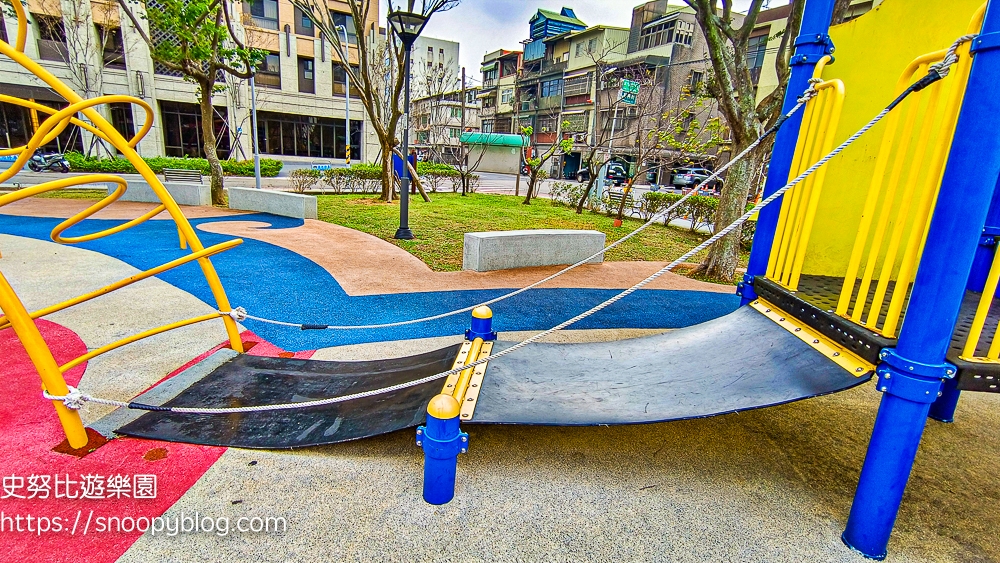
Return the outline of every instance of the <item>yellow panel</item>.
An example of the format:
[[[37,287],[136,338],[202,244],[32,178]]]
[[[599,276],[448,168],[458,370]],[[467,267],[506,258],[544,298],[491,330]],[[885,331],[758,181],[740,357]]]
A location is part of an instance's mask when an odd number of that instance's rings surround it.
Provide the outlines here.
[[[488,364],[489,362],[475,366],[469,386],[464,398],[461,402],[461,414],[460,419],[464,421],[472,420],[482,386]],[[480,358],[488,357],[492,350],[494,342],[484,342],[481,349]]]
[[[948,47],[956,38],[964,34],[976,10],[983,4],[983,0],[886,0],[875,9],[850,22],[832,28],[830,34],[836,46],[836,62],[824,68],[823,79],[841,78],[851,94],[846,98],[834,141],[840,143],[886,106],[893,98],[897,78],[906,66],[919,55]],[[885,127],[885,121],[829,163],[825,185],[818,204],[815,222],[803,266],[803,273],[821,275],[842,276],[846,270]]]

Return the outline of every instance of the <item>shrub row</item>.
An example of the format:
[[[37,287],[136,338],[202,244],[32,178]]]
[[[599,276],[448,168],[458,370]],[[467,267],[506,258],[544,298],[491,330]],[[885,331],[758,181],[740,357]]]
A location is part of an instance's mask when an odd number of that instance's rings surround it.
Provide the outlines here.
[[[348,168],[331,168],[320,173],[316,171],[293,171],[292,178],[293,190],[303,190],[312,189],[316,184],[320,184],[320,189],[325,192],[328,190],[335,194],[348,193],[380,193],[382,168],[379,164],[354,164]],[[461,190],[461,174],[452,165],[433,163],[417,162],[417,172],[426,190],[434,192],[447,185],[451,187],[453,193]],[[478,187],[479,175],[472,175],[470,179],[472,192]],[[303,185],[308,185],[304,188],[299,188]],[[310,182],[313,177],[315,181]]]
[[[86,157],[79,152],[69,151],[65,156],[72,170],[82,172],[123,173],[137,173],[135,167],[127,160],[123,158],[105,159],[94,157]],[[210,174],[208,160],[201,158],[149,157],[143,159],[155,173],[161,173],[164,168],[194,170],[200,171],[206,175]],[[233,160],[222,160],[221,164],[225,174],[235,176],[254,176],[254,164],[252,160],[237,161]],[[276,177],[284,165],[281,161],[273,159],[261,158],[261,175],[267,177]]]

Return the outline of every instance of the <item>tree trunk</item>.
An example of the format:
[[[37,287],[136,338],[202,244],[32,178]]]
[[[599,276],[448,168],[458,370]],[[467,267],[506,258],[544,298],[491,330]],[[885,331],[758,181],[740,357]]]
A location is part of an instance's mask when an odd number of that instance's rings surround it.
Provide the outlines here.
[[[530,172],[528,180],[526,196],[522,203],[525,205],[530,205],[534,190],[537,180],[538,170],[533,169]]]
[[[722,190],[714,223],[713,232],[717,233],[745,213],[750,186],[756,172],[762,164],[766,153],[758,148],[736,163],[728,170],[724,189]],[[713,244],[707,258],[698,271],[708,277],[724,281],[732,281],[739,258],[741,228],[737,228]],[[745,149],[746,144],[733,147],[733,153],[738,154]]]
[[[381,141],[381,151],[383,156],[382,161],[382,187],[380,199],[385,202],[393,202],[394,186],[393,146]]]
[[[216,149],[217,140],[214,129],[214,114],[211,96],[215,83],[202,81],[199,85],[201,96],[200,104],[202,127],[203,149],[209,166],[212,203],[216,205],[225,205],[224,192],[224,173]]]
[[[589,179],[587,186],[578,203],[576,209],[576,214],[582,214],[583,209],[585,204],[588,199],[594,185],[597,179],[596,174],[591,173]]]

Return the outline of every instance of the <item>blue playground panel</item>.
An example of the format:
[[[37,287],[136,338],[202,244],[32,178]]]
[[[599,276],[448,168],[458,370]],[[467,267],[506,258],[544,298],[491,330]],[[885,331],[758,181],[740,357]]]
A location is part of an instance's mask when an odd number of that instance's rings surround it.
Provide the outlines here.
[[[407,320],[471,306],[507,293],[507,289],[446,291],[358,296],[349,296],[326,270],[307,258],[278,246],[247,238],[243,244],[212,258],[233,307],[242,306],[252,315],[284,321],[311,324],[363,325]],[[695,291],[641,290],[571,327],[577,329],[624,328],[679,328],[704,322],[734,311],[740,305],[738,295]],[[463,334],[468,327],[468,313],[429,322],[393,328],[369,330],[302,330],[247,320],[243,324],[260,336],[288,351],[307,350],[339,345]],[[545,330],[618,293],[618,290],[543,288],[530,291],[493,305],[496,331]],[[174,222],[153,220],[118,234],[76,246],[111,256],[144,271],[191,252],[179,249]],[[62,219],[0,215],[0,233],[49,240],[51,231]],[[210,304],[215,303],[199,267],[193,262],[156,276]],[[194,226],[217,221],[254,221],[271,223],[271,228],[300,227],[302,220],[262,214],[192,220]],[[124,221],[90,219],[69,231],[70,235],[103,230]],[[235,237],[201,231],[197,233],[206,247]]]

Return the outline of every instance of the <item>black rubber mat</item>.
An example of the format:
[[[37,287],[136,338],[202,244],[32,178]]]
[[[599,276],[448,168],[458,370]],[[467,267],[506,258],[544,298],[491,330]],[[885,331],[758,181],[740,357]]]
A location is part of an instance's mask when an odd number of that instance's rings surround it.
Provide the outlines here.
[[[473,422],[557,425],[589,425],[652,422],[708,416],[775,405],[843,390],[869,380],[870,374],[856,378],[753,309],[745,307],[719,319],[654,336],[604,343],[532,345],[490,363]],[[324,407],[232,415],[193,415],[151,412],[118,430],[121,434],[162,440],[254,448],[289,448],[340,442],[389,432],[423,423],[427,401],[441,389],[442,380],[402,391]],[[449,369],[459,348],[454,346],[418,356],[373,362],[330,362],[241,356],[221,366],[166,404],[170,406],[228,406],[274,404],[328,397],[388,386]],[[495,352],[513,343],[498,343]]]
[[[353,401],[303,409],[219,415],[197,415],[163,412],[150,412],[119,429],[117,433],[131,436],[186,443],[253,448],[280,449],[334,443],[382,434],[423,423],[427,402],[441,390],[442,382],[436,381],[423,385]],[[423,354],[396,359],[359,362],[344,362],[275,358],[241,355],[224,364],[168,402],[166,406],[228,407],[299,402],[360,392],[414,380],[450,369],[461,345],[455,345]]]

